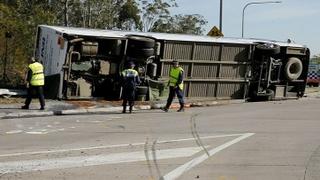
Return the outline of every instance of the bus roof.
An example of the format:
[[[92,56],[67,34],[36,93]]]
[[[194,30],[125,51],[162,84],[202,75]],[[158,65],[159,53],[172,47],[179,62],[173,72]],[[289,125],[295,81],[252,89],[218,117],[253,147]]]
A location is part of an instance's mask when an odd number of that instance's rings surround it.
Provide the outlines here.
[[[270,43],[274,43],[280,45],[280,46],[305,47],[305,46],[299,44],[283,42],[278,41],[261,39],[243,38],[215,37],[200,35],[177,34],[167,33],[144,32],[128,31],[113,30],[95,29],[84,28],[66,27],[58,26],[38,25],[41,27],[52,29],[63,34],[72,35],[90,36],[95,37],[123,38],[125,38],[130,35],[134,35],[150,37],[160,40],[175,41],[210,42],[225,43],[248,44],[254,44],[260,42]]]

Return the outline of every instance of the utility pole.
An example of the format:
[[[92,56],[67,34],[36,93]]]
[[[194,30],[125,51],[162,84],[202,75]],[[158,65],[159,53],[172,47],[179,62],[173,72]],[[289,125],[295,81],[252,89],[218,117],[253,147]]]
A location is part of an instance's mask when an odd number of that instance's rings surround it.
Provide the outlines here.
[[[220,32],[224,32],[222,30],[222,23],[223,9],[223,0],[220,0],[220,15],[219,26]]]

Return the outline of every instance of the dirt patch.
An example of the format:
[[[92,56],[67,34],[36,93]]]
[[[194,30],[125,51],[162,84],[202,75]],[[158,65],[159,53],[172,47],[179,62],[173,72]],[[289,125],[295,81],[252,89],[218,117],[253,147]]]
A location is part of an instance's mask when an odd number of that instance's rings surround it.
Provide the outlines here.
[[[0,100],[0,104],[14,104],[19,103],[23,104],[25,102],[25,98],[15,98],[11,97],[9,98],[1,97]]]
[[[105,105],[114,106],[122,106],[122,100],[116,101],[98,100],[66,100],[65,102],[75,106],[78,107],[85,108],[89,108],[97,106],[107,106]],[[25,100],[25,98],[13,97],[6,98],[4,97],[0,97],[0,104],[24,104]],[[150,102],[146,101],[135,101],[135,105],[150,105]],[[46,102],[51,100],[47,99],[46,98]],[[37,103],[37,99],[35,99],[36,101]]]
[[[108,104],[112,106],[122,106],[122,102],[123,102],[122,100],[116,101],[112,101],[101,100],[97,101],[97,103],[102,104]],[[147,101],[135,101],[135,105],[148,105],[151,104]]]
[[[87,108],[96,106],[95,102],[91,101],[66,101],[66,102],[78,107]]]
[[[318,87],[307,87],[305,91],[305,93],[309,93],[320,92],[320,88]]]
[[[106,106],[106,105],[110,106],[114,106],[114,107],[118,106],[122,106],[122,100],[118,101],[114,101],[98,100],[93,101],[87,100],[69,100],[65,102],[67,102],[78,107],[84,108],[88,108],[98,106]],[[149,102],[145,101],[135,101],[135,105],[149,105]]]

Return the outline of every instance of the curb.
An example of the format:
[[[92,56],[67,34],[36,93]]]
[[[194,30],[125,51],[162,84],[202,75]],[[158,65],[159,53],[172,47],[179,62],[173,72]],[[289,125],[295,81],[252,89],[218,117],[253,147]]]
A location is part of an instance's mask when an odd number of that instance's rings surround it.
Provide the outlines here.
[[[54,116],[65,115],[75,115],[94,114],[115,113],[120,113],[122,112],[122,108],[123,107],[120,106],[116,107],[99,108],[77,109],[62,110],[48,111],[35,111],[27,112],[13,113],[3,114],[0,118],[1,119],[25,118],[38,117]],[[189,108],[196,107],[207,107],[220,105],[235,104],[240,104],[245,102],[245,100],[226,100],[224,101],[208,101],[189,103],[185,103],[185,107]],[[164,106],[165,106],[165,103],[154,103],[150,105],[138,105],[134,107],[134,110],[144,110],[159,109]],[[173,109],[176,109],[180,107],[179,103],[172,103],[171,107],[169,108]]]
[[[12,113],[4,114],[2,115],[1,119],[5,119],[22,118],[41,117],[51,116],[68,115],[76,115],[91,114],[95,114],[114,113],[121,113],[123,109],[121,108],[123,107],[110,107],[106,108],[97,108],[81,109],[61,110],[53,111],[37,112],[33,112],[35,111],[29,112]],[[147,105],[141,105],[143,106],[138,106],[133,109],[135,110],[150,110],[151,108],[151,106]]]
[[[55,111],[54,115],[73,115],[90,114],[96,114],[107,113],[120,112],[122,111],[122,107],[111,107],[107,108],[100,108],[84,109],[79,109],[67,110]]]
[[[8,119],[19,118],[23,118],[40,117],[53,116],[54,114],[54,112],[52,111],[47,111],[43,112],[30,112],[14,113],[9,113],[3,116],[2,119]]]

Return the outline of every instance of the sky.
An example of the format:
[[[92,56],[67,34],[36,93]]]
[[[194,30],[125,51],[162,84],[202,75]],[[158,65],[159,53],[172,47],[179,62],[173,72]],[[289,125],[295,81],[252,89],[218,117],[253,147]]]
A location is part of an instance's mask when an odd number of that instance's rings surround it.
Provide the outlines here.
[[[254,5],[249,5],[245,10],[244,19],[244,37],[251,38],[258,38],[283,41],[290,39],[299,44],[306,45],[310,50],[312,55],[320,55],[320,0],[281,0],[281,3],[270,3]],[[172,14],[201,14],[208,22],[206,28],[206,33],[214,26],[219,27],[220,9],[220,0],[176,0],[179,7],[170,9]],[[241,37],[242,31],[242,12],[245,5],[250,2],[265,2],[269,0],[223,0],[222,31],[225,37]]]

